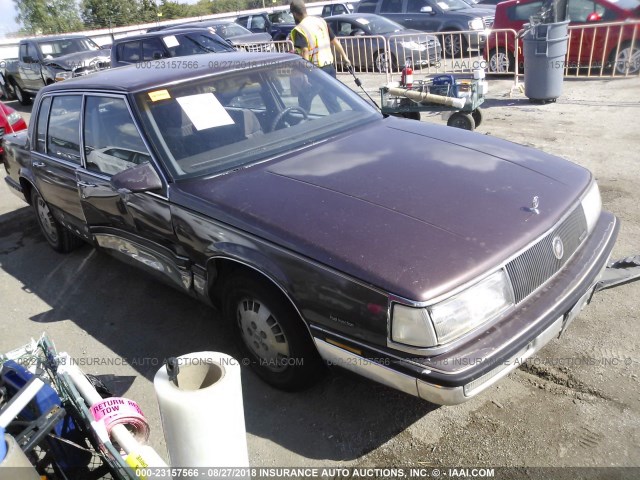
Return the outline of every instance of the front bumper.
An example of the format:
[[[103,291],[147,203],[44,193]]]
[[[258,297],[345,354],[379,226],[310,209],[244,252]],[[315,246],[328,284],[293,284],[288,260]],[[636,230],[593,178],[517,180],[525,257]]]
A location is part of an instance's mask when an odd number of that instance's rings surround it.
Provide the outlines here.
[[[400,352],[364,344],[331,333],[322,329],[314,329],[314,341],[321,356],[331,364],[340,366],[366,377],[436,404],[453,405],[465,402],[495,383],[519,366],[553,339],[559,336],[589,301],[615,243],[619,226],[615,216],[604,211],[591,235],[564,268],[535,294],[523,302],[516,311],[472,341],[452,351],[429,358],[410,358]]]

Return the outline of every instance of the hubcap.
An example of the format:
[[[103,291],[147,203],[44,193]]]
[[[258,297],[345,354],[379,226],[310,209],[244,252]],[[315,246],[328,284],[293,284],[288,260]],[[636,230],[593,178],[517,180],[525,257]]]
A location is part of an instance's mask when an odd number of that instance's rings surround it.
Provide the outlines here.
[[[498,73],[505,73],[509,71],[510,64],[509,60],[508,55],[502,52],[497,52],[491,57],[489,65],[491,72]]]
[[[261,366],[275,372],[282,372],[287,368],[290,353],[287,339],[277,319],[266,306],[256,299],[244,297],[237,304],[237,320],[244,343],[258,358]]]
[[[444,40],[445,52],[451,57],[457,56],[460,51],[460,38],[455,34],[451,34],[445,36]]]
[[[44,233],[49,238],[52,243],[57,243],[58,237],[56,228],[52,217],[49,209],[47,205],[42,198],[39,197],[36,204],[37,208],[38,219]]]
[[[616,69],[617,73],[622,74],[633,74],[637,73],[640,69],[640,49],[636,48],[626,47],[619,52],[618,58],[616,62]]]

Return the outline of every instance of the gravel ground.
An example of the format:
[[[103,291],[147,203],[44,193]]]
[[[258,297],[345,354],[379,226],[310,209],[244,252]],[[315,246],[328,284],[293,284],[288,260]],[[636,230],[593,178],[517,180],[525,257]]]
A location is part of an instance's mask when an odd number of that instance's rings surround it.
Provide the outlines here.
[[[243,370],[243,394],[251,465],[260,466],[572,466],[577,467],[640,466],[639,315],[640,282],[598,293],[561,340],[554,340],[527,364],[473,400],[456,407],[438,407],[336,369],[318,385],[303,393],[289,394],[270,389],[247,370]],[[8,192],[3,181],[0,187],[0,301],[3,331],[0,337],[0,351],[10,350],[46,330],[60,349],[85,362],[84,372],[107,375],[114,390],[140,402],[152,426],[151,444],[164,454],[165,448],[152,383],[159,362],[167,356],[208,349],[236,353],[228,327],[217,321],[218,313],[87,246],[65,257],[48,249],[27,207]],[[640,114],[640,79],[565,81],[563,96],[555,104],[533,105],[507,80],[490,80],[491,91],[485,104],[485,121],[476,131],[535,147],[591,168],[599,181],[605,208],[619,216],[622,224],[614,258],[640,253],[640,189],[640,150],[637,118]],[[361,76],[366,88],[375,96],[381,79],[371,74]],[[422,114],[422,121],[444,123],[441,114]],[[339,75],[340,79],[355,89],[351,76]],[[11,101],[11,105],[28,114],[28,110]]]

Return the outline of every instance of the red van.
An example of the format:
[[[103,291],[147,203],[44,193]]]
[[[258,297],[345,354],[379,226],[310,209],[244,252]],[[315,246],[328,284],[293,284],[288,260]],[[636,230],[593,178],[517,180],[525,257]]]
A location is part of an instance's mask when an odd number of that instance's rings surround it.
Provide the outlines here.
[[[637,74],[640,70],[640,25],[633,23],[623,26],[606,26],[608,23],[640,19],[640,2],[636,0],[568,0],[568,14],[571,26],[586,26],[582,29],[570,29],[570,40],[566,62],[562,67],[577,68],[588,68],[615,67],[615,74]],[[524,24],[529,22],[530,17],[538,14],[543,4],[543,0],[507,0],[497,5],[493,29],[512,29],[517,32],[522,29]],[[513,71],[515,63],[514,57],[515,39],[513,34],[493,31],[488,37],[483,57],[487,60],[487,71],[497,73]],[[518,54],[520,67],[523,63],[522,40],[518,39]]]

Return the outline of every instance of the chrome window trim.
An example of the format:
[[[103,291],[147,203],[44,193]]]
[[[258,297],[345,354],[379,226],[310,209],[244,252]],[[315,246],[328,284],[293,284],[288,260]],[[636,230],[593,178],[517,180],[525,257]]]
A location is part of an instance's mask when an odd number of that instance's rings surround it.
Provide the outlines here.
[[[73,91],[62,91],[65,93],[51,92],[47,93],[41,98],[52,97],[46,125],[45,150],[46,153],[31,150],[31,154],[37,154],[45,157],[49,160],[56,162],[66,166],[72,166],[75,170],[82,166],[83,155],[82,132],[79,132],[80,148],[80,159],[79,163],[73,162],[52,156],[49,152],[48,144],[51,113],[55,97],[60,96],[82,96],[83,92]],[[37,124],[39,117],[42,104],[42,98],[38,104],[38,108],[33,125],[33,132],[31,138],[31,143],[35,143],[37,147]],[[80,118],[80,125],[82,125],[84,100],[82,99],[81,103]]]

